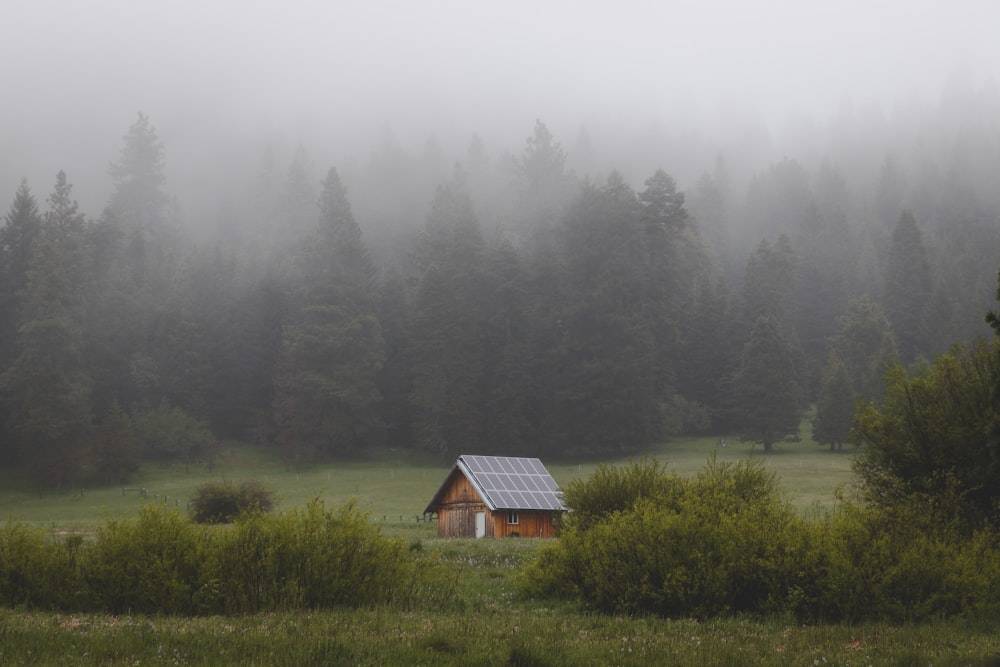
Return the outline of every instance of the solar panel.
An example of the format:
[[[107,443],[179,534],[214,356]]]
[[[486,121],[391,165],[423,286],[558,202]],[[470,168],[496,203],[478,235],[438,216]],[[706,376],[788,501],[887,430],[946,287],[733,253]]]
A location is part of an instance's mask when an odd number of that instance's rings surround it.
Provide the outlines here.
[[[498,509],[511,509],[560,510],[565,509],[562,504],[557,485],[540,460],[534,458],[512,457],[493,457],[468,455],[460,457],[460,461],[471,476],[473,483],[488,497],[483,499]]]

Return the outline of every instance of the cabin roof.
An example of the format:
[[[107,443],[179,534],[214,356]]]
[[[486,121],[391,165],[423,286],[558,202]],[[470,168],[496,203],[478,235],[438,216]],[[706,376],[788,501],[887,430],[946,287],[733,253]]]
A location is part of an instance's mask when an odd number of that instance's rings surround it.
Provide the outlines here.
[[[468,479],[490,510],[527,510],[560,511],[566,510],[557,484],[538,458],[462,455],[458,459],[427,507],[425,513],[436,511],[454,475],[459,472]]]

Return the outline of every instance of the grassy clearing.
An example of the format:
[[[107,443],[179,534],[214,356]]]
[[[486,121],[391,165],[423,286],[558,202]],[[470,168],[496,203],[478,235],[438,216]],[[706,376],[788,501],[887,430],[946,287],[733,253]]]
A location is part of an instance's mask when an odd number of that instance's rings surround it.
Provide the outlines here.
[[[133,516],[144,502],[157,502],[183,510],[199,485],[208,481],[229,481],[260,480],[275,490],[278,512],[305,505],[310,500],[318,497],[334,507],[354,498],[362,511],[370,513],[372,520],[386,523],[387,530],[417,537],[433,535],[433,528],[415,521],[444,478],[452,463],[393,451],[380,452],[378,459],[329,463],[300,470],[293,469],[271,451],[232,446],[224,451],[210,472],[204,465],[145,465],[140,474],[123,486],[89,486],[62,492],[40,492],[13,473],[5,472],[0,478],[0,520],[11,519],[61,530],[88,530],[105,519]],[[667,462],[670,468],[683,476],[697,473],[714,451],[720,460],[734,460],[752,455],[762,456],[767,467],[778,474],[780,482],[795,506],[803,510],[816,505],[827,508],[833,504],[835,487],[851,480],[851,452],[833,453],[805,438],[800,442],[779,444],[775,452],[765,457],[750,446],[730,438],[726,447],[719,447],[717,438],[678,439],[652,448],[647,454]],[[599,463],[564,464],[545,462],[559,484],[590,475]],[[146,489],[146,499],[139,494],[140,488]]]
[[[314,612],[284,612],[232,617],[199,618],[93,614],[59,614],[0,609],[0,665],[307,665],[596,665],[915,665],[1000,665],[1000,636],[991,622],[962,619],[904,626],[883,624],[802,626],[786,619],[670,619],[597,615],[569,603],[524,599],[515,595],[514,576],[544,542],[537,540],[442,540],[433,537],[433,529],[423,524],[398,528],[409,540],[411,549],[439,555],[454,573],[455,597],[441,608],[424,602],[409,610],[375,608]]]

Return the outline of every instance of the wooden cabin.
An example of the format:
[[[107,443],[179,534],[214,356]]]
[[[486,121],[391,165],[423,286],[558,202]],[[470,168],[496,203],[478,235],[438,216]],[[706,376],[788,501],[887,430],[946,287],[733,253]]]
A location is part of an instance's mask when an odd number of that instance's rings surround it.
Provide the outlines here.
[[[424,515],[437,513],[439,537],[556,537],[560,516],[566,510],[556,483],[538,458],[476,456],[462,455],[456,462],[425,510]]]

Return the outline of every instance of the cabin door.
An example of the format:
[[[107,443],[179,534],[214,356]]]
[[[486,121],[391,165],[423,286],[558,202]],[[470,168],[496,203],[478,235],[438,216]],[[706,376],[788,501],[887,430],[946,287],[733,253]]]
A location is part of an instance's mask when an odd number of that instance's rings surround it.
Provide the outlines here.
[[[475,536],[477,539],[486,536],[486,512],[477,511],[475,514]]]

